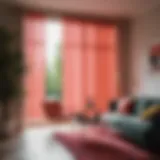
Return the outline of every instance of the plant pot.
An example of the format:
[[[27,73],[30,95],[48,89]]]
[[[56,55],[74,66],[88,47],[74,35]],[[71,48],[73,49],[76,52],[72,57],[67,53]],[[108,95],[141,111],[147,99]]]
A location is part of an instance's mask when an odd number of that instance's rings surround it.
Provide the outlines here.
[[[45,114],[48,119],[52,120],[56,118],[60,118],[62,116],[61,105],[60,101],[54,100],[45,100],[44,105],[44,110]]]

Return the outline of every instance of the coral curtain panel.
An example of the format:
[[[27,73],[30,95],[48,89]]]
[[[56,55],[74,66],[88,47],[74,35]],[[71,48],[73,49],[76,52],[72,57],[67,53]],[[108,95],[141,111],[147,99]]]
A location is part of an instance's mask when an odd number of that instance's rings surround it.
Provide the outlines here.
[[[109,103],[111,99],[117,98],[119,95],[118,72],[119,72],[118,62],[117,41],[117,27],[113,25],[109,25],[101,23],[98,23],[71,18],[64,18],[63,21],[64,35],[63,58],[63,101],[64,113],[67,115],[72,115],[78,112],[81,112],[87,103],[88,100],[92,100],[95,104],[97,108],[100,112],[106,111]]]
[[[46,18],[42,15],[35,13],[37,14],[28,14],[23,17],[23,46],[26,65],[26,72],[24,81],[25,89],[25,99],[24,103],[25,107],[25,118],[28,122],[28,120],[34,121],[32,120],[39,120],[43,119],[44,115],[43,114],[43,109],[44,91],[45,91],[44,87],[45,81],[44,83],[45,77],[45,63],[44,59],[45,53],[45,47],[46,39],[45,41],[46,22]]]
[[[80,111],[84,103],[84,90],[82,86],[83,86],[83,62],[82,60],[84,55],[83,52],[83,23],[80,21],[65,19],[63,22],[64,31],[63,34],[64,38],[63,47],[63,93],[63,101],[64,113],[67,114],[72,114],[76,112]]]

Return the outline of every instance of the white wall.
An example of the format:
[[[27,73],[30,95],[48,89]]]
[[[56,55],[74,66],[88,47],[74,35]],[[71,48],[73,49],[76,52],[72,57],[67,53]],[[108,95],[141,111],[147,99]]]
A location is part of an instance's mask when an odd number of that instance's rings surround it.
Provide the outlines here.
[[[148,60],[150,52],[152,45],[159,43],[160,45],[160,6],[158,6],[158,7],[147,14],[140,17],[139,17],[133,21],[132,28],[132,49],[131,47],[132,53],[131,58],[132,68],[130,84],[132,94],[136,95],[145,96],[143,95],[155,96],[160,97],[160,71],[158,72],[154,72],[150,69],[150,65]]]

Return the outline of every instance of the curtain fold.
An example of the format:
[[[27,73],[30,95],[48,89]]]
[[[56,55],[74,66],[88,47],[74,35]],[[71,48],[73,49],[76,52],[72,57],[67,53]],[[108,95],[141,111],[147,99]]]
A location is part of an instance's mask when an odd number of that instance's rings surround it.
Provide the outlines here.
[[[81,21],[69,19],[64,19],[63,22],[64,31],[63,33],[64,37],[63,46],[63,101],[64,113],[67,114],[74,114],[75,112],[79,112],[84,104],[84,97],[82,83],[83,85],[83,60],[82,62],[83,56],[83,24]]]

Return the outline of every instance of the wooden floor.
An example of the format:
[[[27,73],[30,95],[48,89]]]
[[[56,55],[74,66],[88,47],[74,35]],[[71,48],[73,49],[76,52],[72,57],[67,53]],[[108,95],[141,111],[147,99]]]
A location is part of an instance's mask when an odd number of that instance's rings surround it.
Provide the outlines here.
[[[72,132],[72,131],[80,129],[82,127],[72,124],[54,124],[54,125],[39,127],[34,127],[26,129],[17,139],[12,141],[12,142],[0,144],[0,160],[74,160],[74,158],[72,155],[64,146],[54,139],[54,133],[58,131],[67,132]]]

